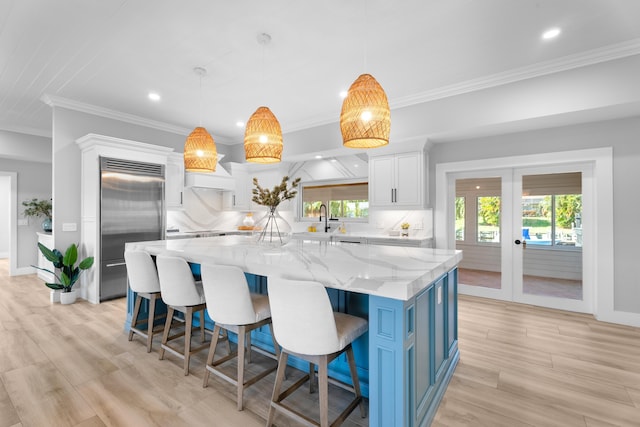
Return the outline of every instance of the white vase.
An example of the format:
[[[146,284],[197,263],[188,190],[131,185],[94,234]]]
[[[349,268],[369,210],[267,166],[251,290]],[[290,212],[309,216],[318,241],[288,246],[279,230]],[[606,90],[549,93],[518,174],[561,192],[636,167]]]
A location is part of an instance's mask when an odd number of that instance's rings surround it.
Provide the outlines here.
[[[69,292],[61,292],[60,295],[60,303],[63,304],[74,304],[77,298],[77,292],[76,290],[72,290]]]
[[[59,303],[60,301],[60,295],[61,291],[60,290],[56,290],[50,289],[50,302],[53,303]]]

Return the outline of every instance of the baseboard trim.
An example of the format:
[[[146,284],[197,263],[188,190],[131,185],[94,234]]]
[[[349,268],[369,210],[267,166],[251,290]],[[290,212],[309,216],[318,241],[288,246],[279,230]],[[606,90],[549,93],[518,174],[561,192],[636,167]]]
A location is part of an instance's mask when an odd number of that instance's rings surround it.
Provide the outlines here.
[[[20,267],[22,268],[17,268],[15,272],[15,276],[22,275],[36,274],[36,269],[32,267]]]

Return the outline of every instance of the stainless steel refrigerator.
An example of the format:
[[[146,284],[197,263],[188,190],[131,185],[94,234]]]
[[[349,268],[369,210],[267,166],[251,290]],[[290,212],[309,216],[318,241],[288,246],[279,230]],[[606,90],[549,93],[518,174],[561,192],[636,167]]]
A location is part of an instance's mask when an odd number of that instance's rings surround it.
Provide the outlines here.
[[[101,183],[100,194],[100,237],[100,301],[126,296],[127,278],[124,256],[125,243],[139,241],[159,240],[164,238],[165,226],[164,201],[164,165],[101,157],[100,162]]]

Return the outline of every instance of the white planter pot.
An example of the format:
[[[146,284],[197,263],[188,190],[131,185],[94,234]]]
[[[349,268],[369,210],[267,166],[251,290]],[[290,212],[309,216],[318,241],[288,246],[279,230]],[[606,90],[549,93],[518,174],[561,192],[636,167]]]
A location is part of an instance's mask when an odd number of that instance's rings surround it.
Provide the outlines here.
[[[60,301],[60,297],[61,291],[59,290],[55,290],[51,289],[50,292],[50,302],[53,303],[59,303]]]
[[[63,304],[72,304],[76,301],[77,297],[77,290],[73,290],[69,292],[61,292],[60,295],[60,303]]]

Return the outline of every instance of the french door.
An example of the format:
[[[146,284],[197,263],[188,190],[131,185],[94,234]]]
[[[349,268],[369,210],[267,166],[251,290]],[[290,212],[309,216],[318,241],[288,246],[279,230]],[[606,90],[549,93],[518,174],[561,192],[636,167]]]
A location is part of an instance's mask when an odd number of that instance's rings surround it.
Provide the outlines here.
[[[455,232],[456,248],[463,250],[463,259],[459,269],[460,292],[468,294],[574,311],[592,312],[592,279],[584,274],[583,251],[588,242],[584,238],[583,229],[594,226],[588,212],[592,197],[590,186],[592,172],[590,164],[565,164],[552,166],[541,166],[455,173]]]

